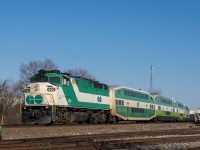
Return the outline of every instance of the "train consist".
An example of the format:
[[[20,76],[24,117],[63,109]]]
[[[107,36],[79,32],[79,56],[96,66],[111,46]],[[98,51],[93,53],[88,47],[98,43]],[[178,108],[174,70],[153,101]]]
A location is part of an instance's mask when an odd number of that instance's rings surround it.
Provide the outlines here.
[[[189,109],[181,103],[165,97],[159,96],[152,96],[147,92],[123,86],[111,86],[87,79],[75,76],[55,70],[49,71],[41,70],[31,78],[31,82],[25,89],[25,99],[24,104],[22,107],[22,122],[29,124],[43,124],[56,123],[87,122],[93,124],[110,122],[114,123],[125,120],[140,121],[189,121]]]

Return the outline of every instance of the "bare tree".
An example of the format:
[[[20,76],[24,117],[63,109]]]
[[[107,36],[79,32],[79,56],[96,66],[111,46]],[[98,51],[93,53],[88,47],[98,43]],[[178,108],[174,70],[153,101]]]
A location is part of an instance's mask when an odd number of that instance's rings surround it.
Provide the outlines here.
[[[9,110],[9,106],[13,103],[14,95],[12,90],[11,85],[10,85],[8,80],[4,80],[6,81],[1,81],[0,84],[0,114],[2,114]]]
[[[57,70],[59,67],[54,63],[52,59],[45,59],[42,64],[42,68],[40,69],[49,70]]]
[[[20,103],[19,95],[21,95],[21,93],[18,93],[16,90],[16,85],[19,83],[14,83],[10,81],[6,80],[2,81],[0,81],[0,116],[3,115],[4,115],[4,124],[10,124],[19,123],[21,119],[20,119],[21,117],[19,109],[20,109],[19,105]]]
[[[15,93],[13,91],[12,84],[7,80],[3,80],[5,81],[1,81],[0,84],[0,114],[6,113],[8,112],[10,107],[14,102],[16,97],[15,98]]]
[[[20,78],[21,82],[25,82],[23,83],[28,84],[31,77],[33,75],[39,71],[40,69],[49,70],[54,70],[58,69],[58,66],[51,60],[53,59],[46,59],[43,61],[37,60],[29,61],[28,64],[21,64],[20,67]]]
[[[74,76],[78,76],[84,78],[92,80],[96,80],[94,76],[89,73],[88,70],[84,69],[77,68],[79,69],[76,68],[74,69],[67,69],[66,72]]]
[[[12,87],[15,94],[18,99],[21,99],[23,94],[24,94],[25,82],[22,80],[20,80],[16,82],[12,85],[14,86]]]
[[[20,80],[14,83],[8,80],[0,81],[0,117],[3,113],[5,119],[4,122],[6,124],[11,124],[20,123],[21,118],[20,109],[20,100],[22,97],[24,93],[24,89],[26,84],[28,84],[31,76],[36,73],[41,69],[49,70],[53,70],[58,69],[58,66],[50,59],[46,59],[43,61],[38,61],[40,60],[34,61],[29,61],[29,63],[20,65]]]

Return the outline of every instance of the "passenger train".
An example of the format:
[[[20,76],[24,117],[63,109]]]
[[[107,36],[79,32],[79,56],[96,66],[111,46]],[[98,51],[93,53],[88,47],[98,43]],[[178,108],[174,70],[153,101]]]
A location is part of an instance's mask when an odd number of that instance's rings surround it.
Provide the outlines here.
[[[30,80],[31,82],[25,89],[25,97],[24,104],[21,108],[22,112],[22,122],[28,124],[40,124],[63,123],[61,124],[76,122],[80,123],[85,122],[93,124],[104,123],[115,123],[119,121],[168,121],[189,121],[189,109],[181,103],[165,97],[157,95],[158,96],[151,95],[147,92],[124,86],[111,86],[91,80],[71,75],[67,73],[62,73],[57,70],[45,71],[47,70],[40,70],[37,74],[33,75]]]

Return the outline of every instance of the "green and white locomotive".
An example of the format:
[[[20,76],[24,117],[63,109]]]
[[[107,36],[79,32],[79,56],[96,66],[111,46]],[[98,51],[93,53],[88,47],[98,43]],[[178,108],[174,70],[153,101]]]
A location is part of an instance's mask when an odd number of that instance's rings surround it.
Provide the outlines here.
[[[25,105],[22,109],[22,123],[35,123],[44,124],[58,122],[58,123],[81,122],[98,123],[103,122],[114,121],[115,117],[111,115],[110,108],[110,89],[108,85],[104,84],[94,81],[77,77],[73,77],[66,73],[60,73],[60,71],[50,71],[40,70],[39,73],[34,75],[31,79],[31,83],[26,87],[25,92]]]
[[[189,109],[180,103],[175,102],[170,99],[159,96],[152,96],[147,92],[123,86],[110,86],[91,80],[73,76],[67,73],[62,73],[57,70],[47,71],[41,70],[31,78],[31,82],[25,89],[25,98],[24,105],[22,108],[22,122],[29,124],[38,124],[61,123],[81,122],[98,123],[116,122],[125,120],[140,121],[187,121],[189,116]]]

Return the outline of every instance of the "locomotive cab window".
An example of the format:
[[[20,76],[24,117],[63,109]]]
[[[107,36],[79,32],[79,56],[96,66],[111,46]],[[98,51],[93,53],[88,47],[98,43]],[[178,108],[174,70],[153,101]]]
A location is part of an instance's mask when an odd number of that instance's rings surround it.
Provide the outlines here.
[[[42,82],[48,82],[48,77],[44,76],[36,76],[31,78],[31,83]]]
[[[53,84],[60,84],[60,77],[49,77],[49,82]]]

